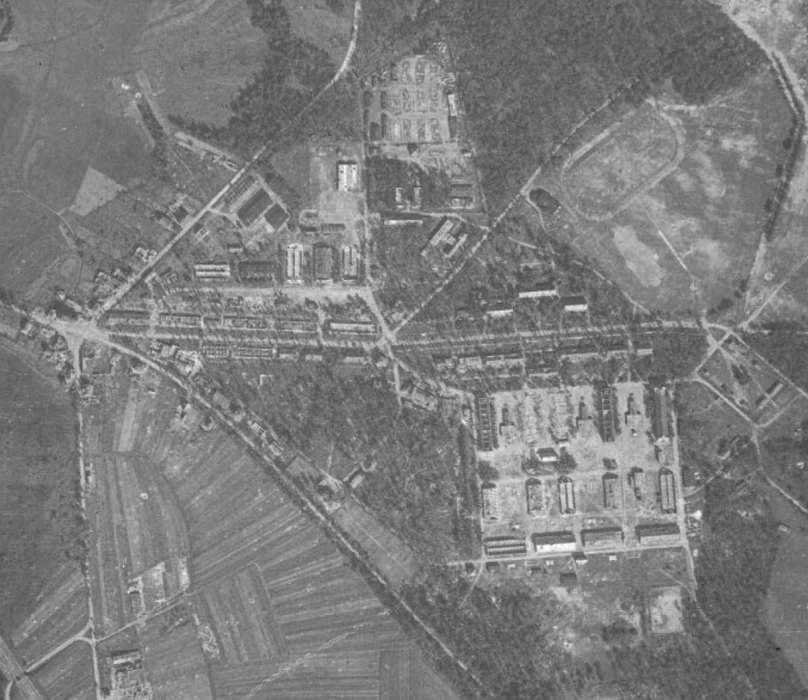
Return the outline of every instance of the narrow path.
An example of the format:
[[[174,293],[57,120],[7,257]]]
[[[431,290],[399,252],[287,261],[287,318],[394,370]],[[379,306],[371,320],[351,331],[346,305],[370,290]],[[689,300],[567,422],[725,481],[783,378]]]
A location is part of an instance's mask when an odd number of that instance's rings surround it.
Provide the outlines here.
[[[32,673],[40,668],[57,655],[75,643],[80,642],[87,642],[92,648],[93,644],[93,640],[87,636],[92,630],[89,621],[83,629],[73,635],[50,650],[43,656],[26,667],[26,673]]]

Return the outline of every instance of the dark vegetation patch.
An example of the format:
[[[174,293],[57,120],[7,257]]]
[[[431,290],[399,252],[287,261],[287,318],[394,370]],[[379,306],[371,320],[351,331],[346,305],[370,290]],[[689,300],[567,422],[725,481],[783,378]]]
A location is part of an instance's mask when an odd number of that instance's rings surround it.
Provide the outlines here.
[[[232,114],[226,126],[220,127],[199,122],[177,115],[170,115],[171,120],[181,128],[200,137],[214,141],[245,154],[251,153],[268,139],[288,130],[288,123],[302,108],[334,75],[336,68],[326,52],[293,34],[288,13],[281,0],[247,0],[251,24],[266,33],[267,49],[263,67],[240,90],[230,104]],[[335,91],[331,98],[339,103],[345,95]]]
[[[773,365],[793,381],[804,389],[808,389],[808,363],[805,359],[808,352],[808,335],[805,330],[800,324],[785,322],[770,324],[769,332],[749,333],[743,335],[743,340],[747,343]]]
[[[4,387],[2,403],[0,407],[0,447],[3,457],[0,467],[0,627],[9,631],[26,616],[37,593],[66,558],[81,560],[83,556],[83,523],[79,512],[78,473],[75,463],[76,424],[67,396],[56,384],[40,376],[12,351],[0,348],[0,386]]]
[[[22,299],[30,286],[56,257],[67,249],[58,231],[58,221],[56,217],[39,205],[21,196],[10,196],[5,198],[0,198],[0,284],[18,299]]]
[[[10,34],[13,27],[13,17],[11,9],[10,0],[0,0],[0,42],[6,40]]]
[[[361,375],[341,373],[338,366],[327,360],[323,363],[283,363],[260,369],[272,378],[259,390],[240,381],[242,367],[232,366],[221,378],[230,383],[236,395],[274,427],[290,444],[313,457],[324,452],[322,445],[333,446],[333,453],[357,467],[362,466],[369,470],[357,494],[384,523],[428,559],[441,561],[449,555],[471,556],[478,552],[477,520],[474,459],[469,437],[457,420],[400,406],[386,375],[363,366]]]
[[[652,341],[653,355],[649,358],[641,358],[634,367],[643,379],[652,381],[667,382],[688,377],[694,370],[705,356],[708,345],[705,333],[697,330],[686,330],[664,330],[653,334]]]

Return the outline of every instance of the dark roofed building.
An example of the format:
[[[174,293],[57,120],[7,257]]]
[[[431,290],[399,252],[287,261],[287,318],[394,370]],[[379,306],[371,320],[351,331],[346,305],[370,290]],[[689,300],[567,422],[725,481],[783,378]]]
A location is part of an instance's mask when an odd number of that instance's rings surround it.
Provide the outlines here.
[[[261,188],[247,199],[247,201],[238,209],[237,214],[240,221],[246,226],[251,226],[272,203],[272,199],[266,190]]]

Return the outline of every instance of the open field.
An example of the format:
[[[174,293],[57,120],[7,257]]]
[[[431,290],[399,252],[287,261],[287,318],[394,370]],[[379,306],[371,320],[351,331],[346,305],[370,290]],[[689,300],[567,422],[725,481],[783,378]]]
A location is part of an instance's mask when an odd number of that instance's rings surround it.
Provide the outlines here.
[[[0,285],[22,299],[36,293],[40,285],[44,284],[43,274],[61,261],[72,257],[64,240],[58,233],[58,219],[45,209],[21,195],[7,195],[0,198],[0,255],[3,261],[0,267]],[[49,287],[48,294],[53,294]]]
[[[651,105],[645,103],[635,112],[628,115],[593,142],[574,154],[562,173],[562,181],[572,206],[583,217],[593,219],[609,219],[644,187],[648,187],[675,167],[679,147],[677,135],[673,129]]]
[[[245,0],[225,0],[225,2],[203,3],[196,7],[191,3],[184,3],[187,14],[171,19],[153,19],[146,27],[133,52],[133,57],[148,75],[160,107],[166,113],[218,125],[226,123],[230,115],[229,104],[238,91],[261,66],[266,44],[264,33],[251,25],[249,9]]]
[[[28,617],[20,623],[12,633],[11,639],[23,663],[29,664],[43,657],[48,651],[81,631],[88,621],[87,593],[84,577],[79,568],[77,563],[65,562],[48,583],[42,588]]]
[[[423,660],[389,612],[325,534],[288,500],[243,448],[218,430],[202,431],[203,413],[191,407],[180,408],[174,390],[150,373],[130,380],[122,368],[96,380],[103,399],[86,423],[88,451],[93,457],[96,483],[94,499],[105,522],[116,522],[115,537],[101,536],[92,561],[94,579],[106,592],[105,632],[109,633],[131,618],[123,613],[119,592],[124,578],[135,572],[133,563],[140,552],[140,567],[164,557],[168,574],[167,594],[171,592],[172,518],[188,523],[190,601],[151,618],[140,635],[147,675],[167,698],[256,698],[260,697],[343,698],[377,697],[384,681],[380,654],[385,650],[410,649],[418,661],[411,664],[410,679],[423,675]],[[163,506],[163,483],[167,484],[177,511]],[[408,697],[430,697],[435,684],[427,681],[423,690]],[[139,465],[149,465],[147,482]],[[168,546],[157,532],[167,530]],[[97,532],[113,530],[105,524]]]
[[[75,504],[78,473],[75,463],[75,416],[67,396],[45,366],[38,366],[18,348],[6,349],[0,344],[0,383],[5,389],[0,407],[0,444],[4,455],[0,475],[0,626],[9,631],[21,623],[37,604],[40,591],[65,564],[70,534],[75,528]]]
[[[284,4],[287,8],[292,29],[296,35],[327,52],[335,65],[340,65],[345,55],[350,39],[354,4],[352,0],[285,0]]]
[[[34,678],[41,685],[50,700],[92,700],[96,698],[93,679],[92,662],[90,646],[85,642],[75,642],[50,660],[34,674]]]
[[[677,310],[729,310],[744,291],[761,237],[768,199],[773,194],[777,170],[785,153],[781,142],[789,134],[791,114],[771,72],[762,71],[731,92],[697,109],[686,107],[663,95],[652,103],[666,123],[657,131],[677,134],[679,159],[664,170],[651,157],[646,168],[642,159],[630,168],[631,179],[619,174],[628,167],[625,159],[638,158],[634,134],[648,131],[651,105],[648,101],[603,136],[596,136],[583,157],[585,165],[591,152],[598,156],[607,147],[612,151],[599,170],[576,170],[575,163],[558,175],[553,167],[544,169],[530,185],[541,187],[570,207],[557,223],[549,222],[550,232],[583,253],[635,300],[650,309]],[[611,209],[581,210],[577,203],[583,184],[593,192],[600,191],[613,203]],[[569,172],[578,173],[578,189],[569,192]]]

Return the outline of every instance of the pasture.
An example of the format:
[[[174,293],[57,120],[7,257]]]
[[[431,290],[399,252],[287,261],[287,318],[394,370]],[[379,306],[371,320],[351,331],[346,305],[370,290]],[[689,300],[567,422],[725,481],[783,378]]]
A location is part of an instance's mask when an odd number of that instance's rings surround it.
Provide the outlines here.
[[[36,681],[44,690],[47,698],[54,700],[94,700],[96,696],[94,684],[90,646],[85,642],[76,642],[62,651],[35,672],[33,676]]]
[[[132,618],[122,613],[121,590],[127,574],[162,557],[170,569],[171,530],[187,525],[191,595],[188,603],[150,618],[140,636],[146,669],[158,695],[175,698],[249,698],[293,696],[303,698],[378,698],[382,686],[390,688],[389,697],[454,697],[427,668],[422,657],[379,598],[325,533],[282,493],[260,465],[220,430],[202,431],[203,413],[181,420],[176,392],[153,374],[130,380],[120,369],[104,380],[103,401],[93,417],[86,418],[88,451],[94,453],[97,543],[91,557],[92,578],[104,593],[97,602],[107,635]],[[413,695],[395,695],[393,680],[383,680],[382,652],[402,649],[413,656],[408,676]]]
[[[184,588],[187,574],[185,562],[189,546],[184,522],[167,483],[151,463],[136,452],[131,429],[139,416],[138,410],[149,409],[145,387],[124,380],[109,387],[112,406],[103,402],[85,413],[85,420],[90,434],[101,436],[100,444],[85,439],[85,453],[94,466],[95,488],[88,502],[88,518],[94,525],[90,548],[91,580],[97,614],[96,623],[105,634],[109,634],[141,614],[150,612],[164,600],[171,598]],[[160,564],[165,567],[157,584],[150,584],[151,576],[145,572]],[[124,401],[129,410],[118,416],[108,411],[115,403],[115,399]],[[139,597],[132,590],[139,587]]]
[[[7,346],[0,343],[0,384],[4,389],[0,410],[0,445],[3,455],[0,473],[0,627],[11,631],[26,618],[39,603],[38,595],[66,561],[62,536],[66,534],[74,514],[70,504],[75,495],[78,473],[75,461],[75,416],[64,391],[58,391],[58,385],[48,366],[39,366],[17,346]]]
[[[30,614],[11,632],[11,640],[21,660],[26,664],[32,663],[43,657],[49,650],[81,631],[88,621],[87,594],[84,578],[76,562],[64,562],[42,589],[30,609]]]
[[[261,66],[266,48],[266,38],[261,30],[252,26],[247,5],[243,0],[225,0],[217,3],[203,3],[196,6],[186,4],[182,14],[153,19],[139,38],[133,53],[134,60],[147,73],[163,112],[215,125],[225,125],[231,116],[230,103],[238,91]]]

